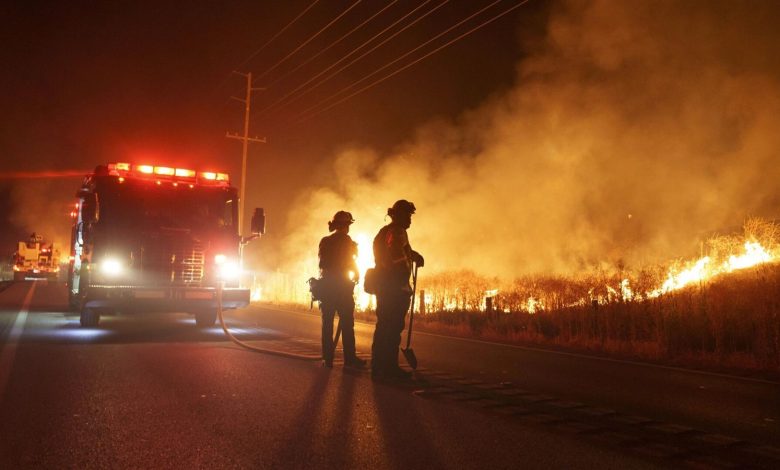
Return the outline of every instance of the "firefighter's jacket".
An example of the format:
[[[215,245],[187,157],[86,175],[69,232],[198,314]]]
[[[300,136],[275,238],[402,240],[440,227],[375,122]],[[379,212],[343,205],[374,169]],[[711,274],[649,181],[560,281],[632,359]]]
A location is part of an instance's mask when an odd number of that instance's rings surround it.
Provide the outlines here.
[[[380,282],[384,288],[407,292],[411,292],[409,281],[411,275],[414,257],[412,248],[409,243],[407,232],[404,228],[392,223],[382,227],[374,239],[373,244],[374,257],[377,269],[380,275]]]
[[[321,271],[323,279],[338,281],[348,281],[351,286],[359,274],[356,260],[358,251],[356,243],[347,234],[335,232],[334,233],[321,239],[319,246],[319,267]],[[349,276],[352,272],[352,278]]]

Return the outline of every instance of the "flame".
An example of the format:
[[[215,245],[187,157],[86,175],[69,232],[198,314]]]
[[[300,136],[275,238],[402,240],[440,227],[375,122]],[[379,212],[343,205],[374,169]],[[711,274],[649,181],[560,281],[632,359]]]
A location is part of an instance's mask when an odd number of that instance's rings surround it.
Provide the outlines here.
[[[681,289],[690,284],[701,281],[708,277],[707,267],[710,262],[710,257],[706,256],[696,261],[691,267],[678,272],[676,272],[672,269],[669,270],[667,278],[660,288],[654,290],[648,293],[648,297],[657,297],[662,294]]]
[[[748,268],[766,262],[772,261],[773,257],[760,243],[747,241],[744,246],[746,252],[742,255],[738,256],[731,255],[725,265],[726,272],[731,272],[735,270]]]
[[[535,314],[539,310],[544,309],[544,304],[538,300],[533,297],[529,297],[526,302],[526,309],[529,314]]]
[[[771,253],[758,242],[754,241],[746,241],[743,246],[745,253],[737,255],[733,254],[729,256],[728,260],[719,266],[714,266],[710,257],[706,256],[701,258],[687,268],[677,272],[671,268],[668,273],[667,278],[660,288],[647,293],[648,298],[657,297],[662,294],[677,290],[696,282],[701,282],[719,275],[752,267],[775,260]]]
[[[734,247],[731,237],[718,244],[719,239],[713,239],[714,251],[709,255],[670,267],[654,287],[638,290],[632,286],[628,277],[587,288],[587,293],[580,298],[561,296],[559,292],[546,292],[533,284],[518,288],[499,283],[495,288],[489,284],[478,291],[471,289],[477,287],[480,280],[479,275],[471,281],[467,276],[459,280],[444,272],[445,285],[430,284],[421,286],[424,291],[419,293],[426,312],[469,310],[487,310],[488,297],[492,298],[491,307],[494,312],[507,312],[522,311],[531,314],[563,308],[595,306],[616,302],[641,301],[653,298],[694,285],[704,283],[717,276],[771,262],[777,262],[780,249],[775,242],[762,243],[752,234],[746,233],[745,238],[732,252],[724,251],[720,247]],[[262,293],[253,293],[253,300],[257,299],[308,304],[310,299],[306,278],[318,276],[316,255],[295,264],[299,268],[289,273],[273,273],[264,284]],[[364,292],[363,282],[366,271],[374,265],[372,245],[372,238],[365,232],[358,232],[352,237],[359,247],[356,262],[359,272],[351,274],[359,280],[355,290],[356,307],[360,310],[371,310],[376,307],[374,297]],[[527,293],[518,299],[517,294],[523,290]]]

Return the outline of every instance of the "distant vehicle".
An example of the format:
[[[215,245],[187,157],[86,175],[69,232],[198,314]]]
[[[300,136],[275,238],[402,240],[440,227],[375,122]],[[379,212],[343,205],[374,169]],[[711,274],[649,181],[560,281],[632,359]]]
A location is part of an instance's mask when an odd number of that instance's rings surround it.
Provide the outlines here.
[[[77,193],[78,203],[73,215],[71,253],[67,284],[71,309],[80,312],[81,326],[96,327],[102,314],[142,312],[185,312],[194,314],[198,326],[211,326],[216,322],[218,286],[223,282],[222,305],[226,310],[247,306],[250,298],[249,289],[239,288],[239,246],[264,232],[265,219],[262,209],[256,209],[252,222],[253,236],[243,241],[238,232],[238,198],[236,188],[231,187],[228,174],[160,166],[114,163],[98,167],[86,177]]]
[[[40,235],[33,233],[27,241],[22,241],[18,242],[18,249],[14,256],[13,270],[14,274],[13,277],[14,281],[22,281],[26,279],[46,279],[55,281],[58,278],[60,269],[60,248],[53,243],[45,243]]]

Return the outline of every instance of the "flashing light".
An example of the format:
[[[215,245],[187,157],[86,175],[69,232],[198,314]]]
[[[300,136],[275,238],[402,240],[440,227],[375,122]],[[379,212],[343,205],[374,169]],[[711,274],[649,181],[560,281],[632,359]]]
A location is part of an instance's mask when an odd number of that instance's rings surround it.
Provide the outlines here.
[[[146,164],[110,163],[108,166],[110,170],[110,174],[117,177],[119,183],[125,182],[127,178],[145,178],[151,176],[155,182],[159,185],[164,181],[171,181],[175,186],[183,182],[188,183],[190,188],[194,188],[196,183],[215,186],[226,186],[230,184],[229,174],[210,171],[204,171],[200,172],[192,169],[150,165]]]
[[[224,263],[227,261],[227,257],[223,254],[216,254],[214,260],[215,264],[220,265]]]
[[[122,263],[118,260],[114,258],[107,258],[102,260],[100,265],[100,269],[102,273],[108,276],[113,277],[120,275],[122,273],[123,269]]]
[[[193,170],[188,169],[176,168],[175,171],[175,176],[179,177],[190,178],[195,178],[196,174],[197,173]]]

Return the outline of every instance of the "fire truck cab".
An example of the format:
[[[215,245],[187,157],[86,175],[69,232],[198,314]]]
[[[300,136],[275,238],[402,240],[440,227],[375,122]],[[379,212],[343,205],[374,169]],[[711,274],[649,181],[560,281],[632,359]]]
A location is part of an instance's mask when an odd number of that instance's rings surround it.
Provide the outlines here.
[[[262,209],[256,209],[252,222],[253,237],[242,239],[238,232],[238,195],[227,174],[170,167],[121,163],[97,166],[92,174],[86,176],[76,195],[77,202],[73,217],[70,265],[67,282],[71,309],[80,312],[80,324],[85,327],[97,326],[103,314],[145,312],[186,312],[194,315],[198,326],[211,326],[216,322],[218,291],[221,285],[222,309],[233,309],[248,306],[250,297],[249,289],[239,288],[240,264],[239,245],[264,233],[264,215]]]

